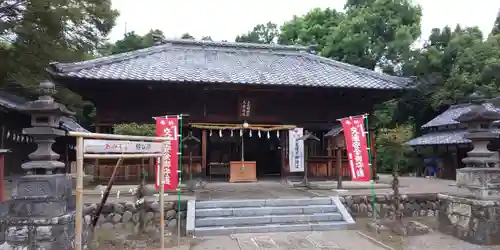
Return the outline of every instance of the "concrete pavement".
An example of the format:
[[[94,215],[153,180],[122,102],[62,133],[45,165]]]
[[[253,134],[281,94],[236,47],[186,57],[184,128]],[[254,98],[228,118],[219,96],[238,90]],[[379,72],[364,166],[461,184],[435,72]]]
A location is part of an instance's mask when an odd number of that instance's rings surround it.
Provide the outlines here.
[[[191,250],[282,250],[358,250],[362,249],[379,250],[384,249],[359,235],[354,231],[349,230],[337,231],[311,232],[286,232],[259,234],[237,234],[229,236],[222,236],[202,238],[198,244],[191,246]]]

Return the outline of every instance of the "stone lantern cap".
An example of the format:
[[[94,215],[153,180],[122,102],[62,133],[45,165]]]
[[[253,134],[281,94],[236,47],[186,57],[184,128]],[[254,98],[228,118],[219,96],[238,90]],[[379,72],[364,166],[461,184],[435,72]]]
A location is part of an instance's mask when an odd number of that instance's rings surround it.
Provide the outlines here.
[[[465,123],[484,122],[491,123],[495,121],[500,120],[500,112],[495,111],[487,109],[484,105],[478,105],[473,107],[470,111],[461,115],[457,118],[455,120],[461,123]]]
[[[75,113],[69,110],[62,104],[55,102],[53,96],[57,92],[55,86],[52,82],[48,81],[42,81],[39,85],[38,90],[39,94],[39,98],[36,100],[28,102],[24,105],[23,110],[31,114],[49,114],[65,116],[65,115],[70,116],[74,115]]]

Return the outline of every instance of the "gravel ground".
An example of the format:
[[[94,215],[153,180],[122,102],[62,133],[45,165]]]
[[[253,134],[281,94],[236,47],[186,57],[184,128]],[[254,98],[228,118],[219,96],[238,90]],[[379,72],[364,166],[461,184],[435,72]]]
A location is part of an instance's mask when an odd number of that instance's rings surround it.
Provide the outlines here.
[[[407,239],[404,250],[460,250],[496,250],[500,249],[500,246],[484,246],[474,245],[464,241],[462,241],[451,236],[445,235],[441,233],[437,232],[432,232],[426,235],[412,237]]]

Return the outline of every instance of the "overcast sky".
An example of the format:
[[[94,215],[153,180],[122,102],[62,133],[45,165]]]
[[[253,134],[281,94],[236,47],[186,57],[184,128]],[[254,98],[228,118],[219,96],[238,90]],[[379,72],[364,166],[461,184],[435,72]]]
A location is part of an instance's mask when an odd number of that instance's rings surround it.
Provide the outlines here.
[[[310,0],[302,1],[254,0],[250,1],[220,0],[142,0],[138,1],[124,0],[112,0],[113,8],[119,10],[120,14],[115,27],[110,36],[112,41],[122,38],[125,31],[134,31],[142,36],[151,29],[159,29],[163,31],[167,38],[177,38],[187,32],[199,39],[203,36],[211,36],[213,40],[224,40],[233,41],[236,35],[247,32],[257,24],[270,21],[280,25],[294,16],[307,13],[310,9],[318,7],[323,8],[329,7],[342,10],[345,0]],[[458,23],[465,26],[478,26],[486,34],[490,32],[496,15],[500,7],[500,0],[413,0],[423,6],[423,13],[422,28],[424,39],[428,38],[431,29],[435,27],[454,26]]]

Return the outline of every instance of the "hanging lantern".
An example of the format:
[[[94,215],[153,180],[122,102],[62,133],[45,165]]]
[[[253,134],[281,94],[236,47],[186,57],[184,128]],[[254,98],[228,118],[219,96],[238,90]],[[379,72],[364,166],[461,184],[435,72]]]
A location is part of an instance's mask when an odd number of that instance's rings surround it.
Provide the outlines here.
[[[261,131],[259,129],[258,133],[258,137],[261,138]]]
[[[240,137],[244,136],[243,135],[243,130],[240,130]]]
[[[232,138],[234,134],[233,133],[234,130],[232,129],[231,128],[230,135]]]
[[[276,136],[279,140],[280,137],[279,134],[279,130],[276,130]]]
[[[17,141],[17,136],[14,132],[12,138],[13,141]]]
[[[209,135],[210,136],[212,136],[212,130],[210,130]]]
[[[9,130],[8,132],[7,130],[6,137],[8,140],[10,136],[11,135]]]
[[[249,133],[249,137],[252,137],[252,130],[250,130]]]
[[[219,130],[219,137],[222,137],[222,130]]]
[[[267,139],[270,139],[270,133],[271,132],[267,131]]]

